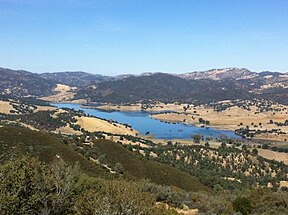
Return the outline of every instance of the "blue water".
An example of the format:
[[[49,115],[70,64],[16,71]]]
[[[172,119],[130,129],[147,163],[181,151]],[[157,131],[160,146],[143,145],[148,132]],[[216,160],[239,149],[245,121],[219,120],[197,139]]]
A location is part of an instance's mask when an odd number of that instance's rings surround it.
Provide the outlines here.
[[[220,130],[212,128],[207,129],[205,128],[201,128],[191,125],[180,123],[175,124],[162,122],[158,120],[149,117],[149,112],[142,111],[136,112],[125,112],[115,111],[109,112],[96,109],[81,108],[79,104],[56,103],[51,105],[61,108],[69,108],[77,110],[82,110],[87,114],[106,119],[116,121],[120,123],[127,124],[131,126],[142,134],[148,132],[153,135],[157,138],[166,139],[191,139],[191,136],[197,134],[201,135],[205,137],[218,138],[222,137],[237,138],[241,138],[237,135],[231,131]]]

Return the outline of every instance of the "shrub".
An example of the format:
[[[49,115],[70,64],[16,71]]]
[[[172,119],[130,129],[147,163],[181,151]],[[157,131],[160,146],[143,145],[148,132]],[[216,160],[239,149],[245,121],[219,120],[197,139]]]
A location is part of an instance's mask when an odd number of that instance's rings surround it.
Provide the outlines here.
[[[142,192],[140,187],[135,183],[123,181],[103,181],[101,187],[97,189],[89,189],[85,191],[80,195],[75,204],[75,208],[76,214],[97,215],[119,215],[117,214],[134,215],[142,214],[149,215],[154,215],[156,210],[155,205],[155,198],[150,194]]]
[[[252,209],[251,208],[250,200],[248,198],[244,197],[237,197],[233,202],[233,208],[236,212],[240,212],[244,215],[250,214]]]
[[[124,173],[124,169],[121,163],[116,163],[113,168],[114,171],[120,174],[123,174]]]
[[[74,185],[77,179],[76,172],[78,171],[77,168],[66,167],[62,161],[55,164],[50,168],[33,158],[24,157],[13,161],[11,161],[1,166],[0,167],[0,209],[1,213],[8,214],[71,214],[71,207]]]

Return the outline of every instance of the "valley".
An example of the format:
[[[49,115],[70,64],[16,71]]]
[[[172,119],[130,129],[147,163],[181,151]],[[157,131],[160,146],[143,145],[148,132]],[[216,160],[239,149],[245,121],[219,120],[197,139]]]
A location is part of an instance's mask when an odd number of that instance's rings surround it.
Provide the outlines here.
[[[201,1],[109,0],[48,0],[0,0],[0,197],[0,215],[288,215],[288,31],[288,0]]]
[[[246,91],[236,87],[239,78],[243,81],[262,77],[247,70],[227,70],[203,72],[208,76],[204,79],[201,72],[184,75],[151,74],[112,78],[101,76],[90,76],[84,73],[57,73],[50,76],[46,74],[40,77],[22,71],[14,73],[30,75],[48,81],[51,86],[49,93],[26,88],[13,87],[14,81],[0,81],[0,88],[5,83],[5,89],[0,96],[0,171],[15,165],[24,161],[28,166],[40,162],[48,168],[62,161],[71,168],[78,162],[78,173],[87,180],[95,180],[103,186],[100,190],[94,187],[89,189],[82,184],[78,191],[80,198],[69,199],[76,206],[72,209],[82,211],[77,202],[85,198],[83,193],[92,192],[91,199],[106,186],[115,190],[118,183],[122,183],[123,189],[137,189],[138,195],[147,195],[147,200],[151,201],[152,214],[203,214],[217,213],[232,214],[235,201],[243,196],[253,203],[253,211],[261,211],[263,200],[259,201],[256,197],[261,191],[263,196],[277,195],[271,205],[276,204],[286,198],[288,183],[288,145],[287,115],[288,107],[285,101],[265,98],[263,91],[256,90],[245,95]],[[281,80],[285,84],[271,84],[272,87],[281,88],[279,95],[274,94],[278,99],[286,96],[285,80],[279,75],[271,80]],[[192,87],[190,80],[198,84],[212,84],[212,88],[208,87],[199,91],[199,86]],[[223,94],[225,90],[223,84],[234,89]],[[236,71],[235,80],[230,77]],[[152,79],[157,85],[151,84]],[[116,195],[115,199],[122,198]],[[219,90],[215,92],[214,86]]]

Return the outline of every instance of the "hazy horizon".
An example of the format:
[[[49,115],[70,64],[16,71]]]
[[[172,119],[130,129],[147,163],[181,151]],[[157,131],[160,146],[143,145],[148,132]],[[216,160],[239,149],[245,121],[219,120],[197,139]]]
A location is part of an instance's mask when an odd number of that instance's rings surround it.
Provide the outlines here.
[[[287,24],[288,16],[288,1],[280,0],[276,2],[271,0],[239,1],[189,1],[161,0],[157,1],[147,0],[124,0],[120,1],[112,0],[83,1],[75,0],[58,1],[54,0],[41,0],[37,1],[27,0],[0,0],[0,36],[1,54],[0,66],[13,69],[21,69],[37,73],[71,71],[82,71],[95,74],[109,75],[132,74],[139,74],[149,72],[159,72],[175,74],[230,67],[245,68],[255,72],[268,71],[287,72],[288,64],[287,58],[288,52],[288,28]]]
[[[183,74],[197,72],[205,72],[211,70],[234,69],[232,68],[239,69],[246,69],[252,72],[260,73],[261,72],[265,72],[280,73],[284,74],[288,73],[288,72],[282,71],[271,71],[267,70],[261,71],[253,71],[248,68],[231,67],[219,68],[212,68],[205,70],[198,70],[182,72],[177,73],[173,72],[167,72],[155,71],[136,73],[129,73],[115,74],[111,74],[95,73],[87,71],[81,71],[76,70],[72,71],[65,70],[61,71],[54,71],[40,72],[30,71],[26,69],[21,69],[4,67],[0,65],[0,68],[7,69],[9,69],[19,71],[24,71],[39,74],[50,73],[54,73],[73,72],[80,72],[97,75],[110,76],[132,75],[136,76],[138,75],[142,75],[147,73],[151,73],[155,74],[156,73],[160,73],[171,74],[171,75],[175,74],[175,75],[179,74]]]

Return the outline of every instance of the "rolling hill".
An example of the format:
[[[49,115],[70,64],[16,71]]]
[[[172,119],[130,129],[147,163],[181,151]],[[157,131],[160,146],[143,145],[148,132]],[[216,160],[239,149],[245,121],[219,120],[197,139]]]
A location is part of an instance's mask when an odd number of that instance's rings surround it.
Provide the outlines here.
[[[82,171],[87,174],[93,176],[102,176],[107,177],[108,173],[99,166],[88,160],[83,156],[78,153],[70,147],[60,142],[57,138],[46,133],[34,131],[25,128],[7,127],[0,127],[0,162],[2,163],[16,156],[28,155],[39,158],[42,162],[51,163],[56,159],[60,158],[66,163],[70,165],[74,165],[77,163],[79,164]]]
[[[105,154],[108,164],[113,167],[117,163],[121,163],[124,168],[124,176],[130,178],[135,179],[144,178],[148,179],[153,183],[165,185],[170,186],[175,186],[184,190],[189,191],[210,191],[207,187],[201,183],[197,177],[192,176],[189,174],[181,171],[171,166],[148,160],[141,156],[135,156],[135,154],[130,151],[122,146],[121,144],[106,140],[96,140],[93,147],[98,153]]]
[[[200,80],[188,80],[168,74],[161,73],[157,73],[146,76],[129,77],[123,80],[103,82],[98,84],[97,87],[91,86],[84,87],[78,91],[77,98],[85,98],[91,101],[102,101],[115,103],[122,102],[135,102],[141,100],[151,100],[174,101],[191,101],[196,100],[202,102],[217,101],[226,99],[251,98],[254,96],[247,90],[239,87],[233,82],[229,82],[220,80],[218,81],[206,79]]]
[[[88,159],[71,147],[62,143],[57,137],[46,133],[34,131],[25,128],[7,127],[0,127],[0,163],[4,163],[8,160],[18,156],[29,155],[33,157],[36,157],[43,162],[50,163],[57,159],[61,158],[67,164],[72,165],[79,164],[80,170],[90,176],[108,178],[117,178],[118,176],[111,173],[94,162]],[[106,154],[107,158],[109,164],[113,165],[117,162],[123,164],[125,170],[124,177],[125,179],[132,180],[148,179],[152,182],[162,185],[174,186],[189,191],[197,191],[202,190],[209,191],[209,189],[199,181],[199,179],[168,165],[144,159],[136,156],[131,152],[123,147],[119,144],[106,140],[95,140],[95,148],[100,153]],[[82,145],[84,148],[89,146]]]
[[[109,81],[114,79],[113,77],[95,74],[91,74],[83,72],[57,72],[53,73],[46,73],[40,74],[40,76],[48,81],[54,82],[54,83],[67,85],[73,87],[80,87],[88,85],[92,83],[97,83],[105,81]]]
[[[19,96],[19,97],[24,96],[35,96],[39,97],[43,96],[50,95],[53,88],[55,88],[56,84],[55,82],[49,81],[43,78],[38,74],[29,72],[22,70],[13,70],[4,68],[0,68],[0,94],[4,95]]]
[[[255,98],[272,100],[284,104],[288,104],[288,73],[264,72],[258,73],[252,72],[244,68],[236,68],[214,69],[208,71],[179,74],[153,73],[147,73],[139,75],[130,75],[108,76],[78,72],[43,73],[43,74],[32,73],[25,71],[0,68],[0,94],[14,96],[32,96],[37,97],[50,96],[56,93],[55,88],[57,84],[62,84],[78,88],[73,93],[76,99],[86,99],[92,102],[109,102],[113,103],[132,102],[151,100],[191,102],[196,100],[200,103],[204,103],[223,100],[236,99],[246,99]]]

